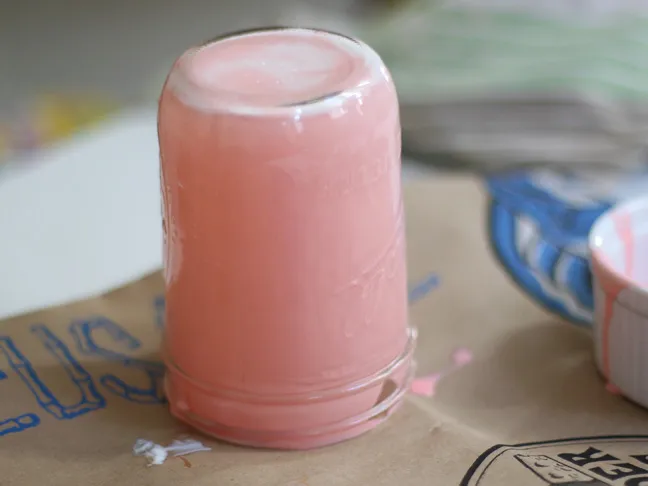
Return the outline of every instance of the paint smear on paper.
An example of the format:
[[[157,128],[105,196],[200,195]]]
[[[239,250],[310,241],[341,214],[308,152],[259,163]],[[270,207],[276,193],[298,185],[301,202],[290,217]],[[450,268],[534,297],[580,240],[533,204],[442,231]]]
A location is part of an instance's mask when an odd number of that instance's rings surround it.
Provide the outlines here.
[[[608,392],[615,395],[621,395],[621,391],[617,386],[610,382],[608,382],[605,387]]]
[[[473,359],[472,352],[466,348],[459,348],[452,353],[452,364],[444,370],[425,376],[415,379],[412,383],[410,390],[413,394],[428,397],[434,396],[436,392],[436,388],[441,379],[453,372],[458,370],[470,363]]]
[[[297,480],[291,481],[285,485],[288,486],[309,486],[308,479],[309,478],[305,476]]]
[[[436,274],[431,274],[420,282],[416,284],[409,290],[408,295],[409,303],[412,304],[419,301],[428,295],[432,291],[437,288],[440,283],[440,277]]]
[[[198,452],[211,451],[211,448],[207,447],[200,442],[192,439],[180,440],[175,440],[166,447],[145,439],[138,439],[133,446],[133,454],[136,456],[145,456],[148,460],[148,466],[160,465],[165,462],[170,453],[175,457],[179,457],[185,463],[185,467],[191,467],[191,463],[182,456]]]
[[[184,463],[184,467],[187,468],[191,468],[192,466],[191,462],[185,457],[183,456],[175,456],[179,459]]]

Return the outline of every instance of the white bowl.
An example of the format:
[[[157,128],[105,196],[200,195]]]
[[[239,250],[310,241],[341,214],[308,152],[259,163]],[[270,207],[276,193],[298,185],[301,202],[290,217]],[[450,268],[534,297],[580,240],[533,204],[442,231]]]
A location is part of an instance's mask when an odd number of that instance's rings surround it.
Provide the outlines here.
[[[619,205],[603,214],[593,225],[589,239],[593,280],[595,309],[594,338],[596,362],[611,391],[617,391],[634,401],[648,408],[648,197],[641,197]]]

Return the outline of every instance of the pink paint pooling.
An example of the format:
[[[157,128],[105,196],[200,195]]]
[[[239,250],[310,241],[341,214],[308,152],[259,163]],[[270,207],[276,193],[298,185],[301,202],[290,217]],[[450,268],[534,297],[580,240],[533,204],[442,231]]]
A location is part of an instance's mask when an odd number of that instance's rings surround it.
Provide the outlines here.
[[[220,107],[234,111],[243,107],[252,112],[261,113],[264,109],[282,107],[309,102],[345,92],[349,93],[349,86],[359,87],[372,84],[375,79],[375,74],[381,72],[378,55],[367,56],[366,46],[350,39],[321,32],[298,29],[288,29],[281,31],[275,30],[258,32],[224,39],[186,53],[182,59],[185,73],[184,84],[193,88],[194,93],[184,93],[186,101],[199,92],[203,98],[196,105],[206,108]]]
[[[333,34],[297,29],[258,32],[219,41],[181,56],[168,80],[160,100],[159,131],[164,212],[166,301],[165,359],[168,369],[166,387],[171,409],[176,416],[207,433],[233,442],[267,447],[310,448],[353,437],[381,422],[372,415],[386,417],[406,388],[412,339],[408,332],[404,223],[400,181],[400,135],[395,89],[378,56],[365,45]],[[395,388],[385,399],[384,389]]]
[[[436,388],[441,379],[453,372],[469,364],[473,359],[472,352],[466,348],[458,348],[452,355],[452,365],[444,370],[442,371],[425,376],[413,380],[410,391],[417,395],[428,397],[434,396],[436,392]]]
[[[343,90],[361,59],[354,56],[355,51],[343,47],[348,41],[338,42],[329,35],[310,35],[307,39],[300,33],[288,31],[284,33],[262,33],[228,39],[203,47],[196,52],[188,69],[188,76],[195,84],[214,89],[220,92],[235,93],[257,104],[276,106],[306,101],[324,96],[333,92]]]

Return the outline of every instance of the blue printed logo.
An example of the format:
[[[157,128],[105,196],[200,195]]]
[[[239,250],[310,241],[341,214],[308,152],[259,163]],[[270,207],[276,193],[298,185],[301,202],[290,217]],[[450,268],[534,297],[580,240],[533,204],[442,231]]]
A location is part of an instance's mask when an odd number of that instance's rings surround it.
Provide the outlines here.
[[[10,337],[0,335],[0,355],[6,359],[10,369],[23,383],[34,398],[34,405],[57,420],[70,420],[107,407],[107,402],[104,393],[109,392],[130,402],[140,404],[165,404],[162,384],[164,369],[162,362],[145,360],[131,357],[126,353],[141,348],[141,342],[118,324],[104,317],[72,322],[69,331],[76,345],[76,350],[82,355],[98,357],[115,364],[115,372],[121,369],[139,369],[147,379],[148,387],[131,385],[112,372],[94,378],[77,359],[70,348],[50,329],[41,323],[31,326],[32,334],[56,360],[72,384],[78,391],[77,400],[66,404],[51,390],[35,367]],[[0,419],[0,437],[19,432],[38,426],[42,420],[34,411],[13,417]],[[164,298],[157,298],[154,303],[157,327],[163,325]],[[98,342],[112,342],[115,349],[109,349]],[[10,377],[4,371],[0,370],[0,382]],[[103,333],[108,339],[98,340],[98,333]]]
[[[488,227],[490,244],[497,258],[518,286],[537,302],[549,310],[577,324],[590,326],[593,312],[593,296],[589,266],[588,235],[593,222],[606,210],[620,201],[646,192],[648,185],[648,168],[643,172],[630,174],[611,173],[562,173],[544,170],[508,173],[487,178],[487,187],[490,197],[488,212]]]
[[[74,338],[78,349],[82,354],[90,356],[98,356],[115,363],[120,363],[127,368],[135,368],[140,370],[146,375],[149,385],[148,389],[130,385],[114,374],[105,374],[99,378],[100,383],[108,390],[114,394],[132,402],[147,404],[161,404],[165,402],[162,384],[164,372],[164,365],[159,362],[133,358],[124,353],[108,349],[98,344],[95,338],[95,333],[104,332],[128,352],[141,348],[141,342],[116,323],[104,317],[99,317],[93,319],[75,322],[71,324],[70,331]]]

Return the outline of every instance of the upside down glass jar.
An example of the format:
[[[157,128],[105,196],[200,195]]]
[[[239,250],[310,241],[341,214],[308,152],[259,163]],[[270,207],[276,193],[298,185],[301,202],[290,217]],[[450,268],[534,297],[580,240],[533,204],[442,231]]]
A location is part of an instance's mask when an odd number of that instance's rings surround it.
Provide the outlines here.
[[[400,177],[400,130],[397,98],[391,77],[376,53],[362,42],[340,35],[312,29],[270,28],[230,34],[185,52],[176,62],[164,86],[159,105],[159,133],[165,257],[166,317],[164,357],[167,368],[165,386],[172,414],[205,433],[235,443],[260,447],[304,449],[333,443],[359,435],[385,420],[402,400],[411,380],[415,331],[408,326],[404,222]]]

